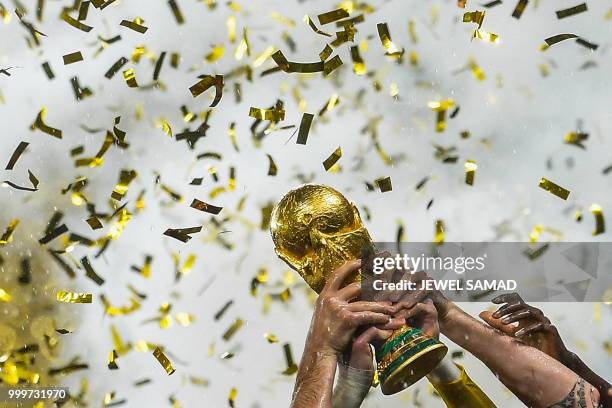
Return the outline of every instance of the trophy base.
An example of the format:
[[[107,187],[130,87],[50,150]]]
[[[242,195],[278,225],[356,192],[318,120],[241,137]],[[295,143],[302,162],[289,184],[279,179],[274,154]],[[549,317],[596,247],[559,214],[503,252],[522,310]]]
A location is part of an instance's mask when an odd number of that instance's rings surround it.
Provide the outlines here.
[[[398,393],[413,384],[433,370],[437,366],[447,353],[448,349],[445,345],[437,340],[424,335],[420,329],[406,326],[397,331],[381,348],[382,355],[377,356],[379,377],[383,394],[388,395]]]

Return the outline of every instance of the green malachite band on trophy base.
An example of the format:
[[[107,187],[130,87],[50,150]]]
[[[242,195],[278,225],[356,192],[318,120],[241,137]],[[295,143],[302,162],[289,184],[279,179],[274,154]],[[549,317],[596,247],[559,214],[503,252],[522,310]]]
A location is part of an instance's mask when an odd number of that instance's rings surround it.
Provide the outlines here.
[[[392,350],[395,346],[404,341],[407,337],[422,333],[419,328],[413,328],[407,332],[403,333],[391,340],[384,343],[383,347],[377,354],[377,359],[381,358]]]
[[[436,339],[430,338],[411,348],[399,356],[381,373],[380,380],[383,383],[389,375],[396,369],[405,361],[420,351],[424,349],[429,346],[439,343]]]

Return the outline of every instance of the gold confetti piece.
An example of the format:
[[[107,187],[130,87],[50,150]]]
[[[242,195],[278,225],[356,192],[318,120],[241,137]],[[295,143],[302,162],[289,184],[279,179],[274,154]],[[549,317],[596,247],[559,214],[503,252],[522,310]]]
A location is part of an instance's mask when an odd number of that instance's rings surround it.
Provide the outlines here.
[[[217,61],[224,55],[225,51],[225,47],[222,45],[215,45],[217,46],[213,46],[212,50],[205,56],[205,60],[209,63],[213,63]]]
[[[570,194],[570,191],[543,177],[539,181],[539,187],[564,200],[568,200],[567,199]]]
[[[224,207],[218,207],[204,202],[194,198],[191,204],[191,207],[195,209],[209,213],[215,215],[219,214],[223,208]]]
[[[382,44],[386,51],[385,55],[390,56],[398,57],[403,54],[403,50],[401,50],[392,42],[388,27],[386,23],[378,23],[377,27],[379,38]]]
[[[79,7],[78,20],[82,21],[87,19],[89,9],[90,1],[83,1],[80,5]]]
[[[517,19],[520,19],[529,1],[530,0],[519,0],[511,16]]]
[[[135,76],[135,72],[134,68],[130,68],[130,69],[123,71],[123,72],[124,79],[129,88],[137,88],[138,84]]]
[[[328,171],[339,161],[339,160],[342,156],[342,154],[341,147],[339,147],[323,162],[323,166],[327,172]]]
[[[70,303],[92,303],[92,293],[83,293],[63,291],[59,290],[56,295],[57,302]]]
[[[67,329],[61,328],[57,329],[55,329],[56,332],[63,335],[70,334],[74,333],[73,332]]]
[[[439,219],[435,221],[435,228],[434,243],[444,243],[445,239],[445,225],[443,220]]]
[[[286,342],[283,346],[285,358],[287,366],[287,367],[282,373],[282,374],[287,375],[292,375],[297,372],[298,368],[297,364],[294,361],[290,344]]]
[[[112,305],[108,300],[105,295],[101,294],[100,298],[104,306],[105,314],[112,316],[121,316],[128,315],[140,309],[141,305],[135,298],[129,298],[129,304],[117,307]]]
[[[578,38],[578,36],[574,34],[559,34],[545,39],[545,44],[540,47],[540,50],[544,51],[545,50],[551,46],[563,41],[570,39]]]
[[[237,389],[234,387],[231,388],[228,399],[228,403],[231,408],[235,408],[235,402],[237,394]]]
[[[324,62],[323,73],[324,71],[324,76],[326,76],[330,74],[336,69],[342,65],[343,63],[339,55],[335,55],[332,59]]]
[[[334,22],[341,19],[349,17],[349,13],[343,8],[340,8],[335,10],[324,13],[317,16],[320,25],[325,25]]]
[[[51,127],[45,124],[45,119],[47,110],[44,106],[39,113],[35,121],[31,126],[31,129],[34,130],[38,129],[45,133],[57,138],[62,139],[62,130]]]
[[[148,29],[148,27],[142,25],[142,19],[138,18],[137,18],[133,20],[135,21],[123,20],[121,21],[120,25],[142,34],[144,34]]]
[[[361,56],[359,52],[359,47],[357,46],[352,46],[350,49],[351,56],[353,63],[353,70],[355,74],[359,75],[363,75],[367,72],[364,61]]]
[[[494,44],[499,42],[499,36],[496,34],[482,30],[478,29],[474,32],[473,38],[476,38],[482,40],[486,42],[494,43]]]
[[[194,317],[192,314],[186,313],[176,313],[175,318],[179,324],[185,327],[190,326],[193,321],[194,321]]]
[[[266,154],[268,158],[269,164],[268,173],[266,173],[270,176],[276,176],[278,171],[277,167],[274,161],[274,160],[270,154]]]
[[[266,332],[268,333],[264,333],[263,337],[271,344],[276,343],[279,341],[277,337],[277,336],[272,333]]]
[[[251,53],[250,44],[248,40],[247,28],[245,27],[244,26],[242,33],[242,38],[234,52],[234,58],[239,61],[243,58],[245,54],[250,57]]]
[[[319,54],[320,60],[323,61],[327,60],[328,57],[333,53],[333,49],[328,45],[326,44],[324,48]]]
[[[278,107],[278,106],[273,109],[267,109],[251,107],[249,112],[249,116],[261,120],[266,120],[270,121],[277,122],[284,120],[285,116],[285,111],[282,107]]]
[[[224,333],[222,337],[225,341],[229,341],[243,325],[244,323],[243,319],[237,318],[232,324]]]
[[[481,28],[485,15],[485,11],[471,11],[473,12],[468,12],[464,13],[462,22],[474,23],[477,24],[478,28]]]
[[[475,176],[475,173],[478,167],[477,163],[475,161],[471,160],[466,160],[464,165],[465,171],[465,183],[471,186],[473,185]]]
[[[435,128],[437,132],[443,132],[446,127],[446,118],[445,120],[447,110],[451,107],[455,106],[454,100],[450,99],[438,101],[432,101],[428,103],[428,107],[436,111],[437,115],[436,124],[436,128]]]
[[[93,281],[98,285],[100,286],[104,284],[105,280],[96,273],[91,264],[87,256],[84,256],[80,261],[86,272],[86,277],[87,277]]]
[[[127,64],[129,60],[125,57],[121,57],[120,59],[111,66],[105,74],[106,79],[112,79],[117,72],[126,64]]]
[[[156,62],[155,69],[154,67],[153,81],[158,81],[163,63],[167,54],[166,50],[160,54],[160,55]]]
[[[583,3],[576,6],[561,10],[556,11],[556,15],[558,19],[562,19],[568,17],[584,12],[588,11],[587,4]]]
[[[39,244],[44,245],[50,242],[68,231],[66,224],[63,224],[58,227],[54,228],[46,233],[44,237],[40,239],[39,240]]]
[[[597,50],[598,47],[600,47],[596,44],[589,42],[582,38],[577,38],[575,42],[591,50]]]
[[[202,79],[196,84],[189,88],[191,93],[194,98],[198,96],[213,86],[215,87],[215,96],[213,101],[209,107],[214,107],[218,104],[222,97],[224,84],[223,77],[222,75],[204,75]]]
[[[564,143],[574,145],[583,149],[585,149],[583,142],[587,140],[589,136],[587,133],[573,132],[568,132],[564,137]]]
[[[7,165],[4,170],[13,170],[14,167],[16,163],[24,152],[29,144],[28,142],[23,141],[19,143],[19,144],[11,156]]]
[[[137,172],[133,170],[120,170],[119,181],[113,190],[111,194],[111,198],[118,201],[121,201],[127,192],[129,185],[137,176]]]
[[[42,65],[42,67],[44,71],[47,76],[47,78],[51,80],[54,79],[55,76],[53,72],[49,63],[48,62],[44,62]]]
[[[80,51],[79,51],[69,54],[63,56],[63,59],[64,65],[67,65],[82,61],[83,61],[83,57]]]
[[[382,177],[384,178],[379,178],[374,181],[382,193],[390,191],[392,191],[392,186],[391,177]]]
[[[466,4],[466,0],[457,0],[457,6],[460,8],[465,8]]]
[[[233,15],[231,15],[227,17],[226,21],[226,25],[228,32],[228,40],[232,43],[234,43],[236,39],[236,17]]]
[[[482,6],[486,8],[491,8],[498,5],[503,3],[502,0],[493,0],[493,1],[483,4]]]
[[[298,137],[296,142],[297,144],[306,145],[307,141],[314,115],[309,113],[303,113],[298,133]]]
[[[12,242],[13,236],[13,234],[20,221],[19,219],[12,219],[7,228],[3,234],[0,238],[0,246],[2,246]]]
[[[87,32],[92,31],[93,27],[87,25],[75,19],[69,15],[67,11],[64,10],[61,14],[61,18],[66,22],[75,28],[76,28],[82,31]]]
[[[596,223],[595,229],[591,232],[593,236],[601,234],[605,232],[605,222],[602,209],[600,205],[596,204],[592,204],[588,210],[594,215]]]
[[[103,228],[103,225],[99,218],[97,218],[96,216],[92,216],[89,218],[85,220],[92,229],[93,230],[95,230]]]
[[[180,10],[178,5],[175,0],[169,0],[168,3],[174,16],[176,20],[179,25],[183,24],[185,20]]]
[[[169,236],[178,240],[185,243],[192,239],[191,234],[199,233],[202,229],[201,225],[197,227],[186,228],[180,229],[167,229],[164,233],[164,235]]]
[[[274,53],[271,56],[276,63],[279,68],[285,72],[290,73],[307,73],[322,72],[325,67],[324,62],[320,61],[311,63],[301,63],[291,62],[287,60],[282,51],[279,50]]]
[[[303,20],[305,23],[309,25],[312,30],[316,33],[327,37],[331,37],[332,35],[323,31],[317,27],[313,20],[307,15],[304,15]]]
[[[296,24],[294,20],[290,18],[284,16],[277,12],[272,12],[270,15],[272,19],[291,28],[295,27]]]
[[[109,370],[115,370],[119,368],[117,364],[116,365],[116,360],[118,357],[117,351],[113,350],[110,352],[109,353],[108,362],[107,366]]]
[[[480,81],[484,81],[485,79],[485,75],[483,71],[482,70],[473,59],[470,59],[468,64],[475,78]]]
[[[7,303],[11,301],[12,297],[8,292],[1,288],[0,289],[0,301],[4,302],[8,302]]]
[[[168,375],[172,375],[175,371],[175,370],[170,361],[159,347],[156,347],[154,351],[153,352],[154,357],[155,357],[164,369]]]

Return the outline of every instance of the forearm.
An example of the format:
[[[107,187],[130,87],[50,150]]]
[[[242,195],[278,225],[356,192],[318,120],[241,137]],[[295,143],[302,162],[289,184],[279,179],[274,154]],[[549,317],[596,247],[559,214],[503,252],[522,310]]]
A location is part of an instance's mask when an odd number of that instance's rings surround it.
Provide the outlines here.
[[[332,390],[337,361],[337,356],[332,353],[324,353],[318,350],[315,345],[310,345],[308,340],[306,345],[298,371],[292,399],[291,408],[332,408]]]
[[[338,371],[338,378],[333,393],[333,408],[359,408],[370,390],[374,375],[373,370],[362,370],[349,366],[340,365]]]
[[[598,389],[603,407],[608,408],[612,408],[612,385],[592,371],[575,353],[570,352],[569,356],[562,361],[562,363],[586,381]]]
[[[488,366],[513,393],[529,406],[540,407],[546,407],[562,399],[572,388],[576,381],[576,374],[557,361],[536,349],[528,346],[479,322],[453,304],[444,305],[445,309],[440,322],[441,330],[449,339],[470,352]]]

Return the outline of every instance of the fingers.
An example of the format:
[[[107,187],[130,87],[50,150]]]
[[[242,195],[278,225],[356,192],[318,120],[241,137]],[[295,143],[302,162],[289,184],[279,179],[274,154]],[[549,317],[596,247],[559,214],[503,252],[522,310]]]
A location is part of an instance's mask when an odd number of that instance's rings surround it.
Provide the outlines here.
[[[375,326],[379,329],[384,330],[388,330],[392,331],[396,329],[398,329],[406,324],[406,320],[403,316],[399,315],[395,315],[397,316],[393,316],[389,322],[381,325],[379,325]]]
[[[392,335],[392,330],[382,330],[376,327],[370,327],[363,333],[355,339],[353,345],[359,346],[365,344],[371,344],[375,345],[383,342],[387,339]]]
[[[503,294],[496,297],[492,299],[492,302],[496,304],[511,303],[524,303],[523,299],[522,299],[518,293],[514,292],[513,293]]]
[[[501,320],[494,317],[494,314],[489,311],[484,311],[479,314],[479,317],[492,327],[508,335],[513,336],[516,329],[513,325],[507,325],[501,322]]]
[[[361,260],[351,260],[353,261],[348,261],[334,271],[331,276],[324,289],[325,290],[330,290],[335,291],[339,289],[342,285],[344,281],[351,273],[356,272],[360,268],[361,264]]]
[[[359,301],[348,304],[347,309],[351,312],[357,312],[370,311],[378,313],[382,313],[387,315],[391,315],[395,312],[395,308],[389,303],[363,301]]]
[[[523,328],[517,331],[515,334],[516,337],[522,337],[533,333],[547,331],[556,331],[556,329],[553,325],[545,323],[540,322]]]
[[[531,310],[527,309],[528,310],[521,310],[517,312],[512,313],[501,318],[501,323],[506,324],[508,324],[519,321],[519,320],[532,316],[532,314]]]
[[[358,298],[361,294],[362,287],[361,286],[361,282],[354,282],[341,289],[337,292],[337,297],[343,300],[348,301]]]
[[[405,311],[403,315],[406,319],[418,317],[430,316],[437,319],[437,313],[436,309],[430,299],[428,299],[424,302],[418,303],[411,308]]]
[[[508,314],[514,312],[518,311],[522,309],[526,309],[527,307],[524,303],[516,302],[512,303],[510,303],[506,304],[498,309],[493,315],[494,318],[499,318]]]
[[[351,321],[354,326],[366,325],[370,325],[385,324],[391,322],[391,317],[386,314],[369,311],[361,311],[357,312],[351,313]]]

